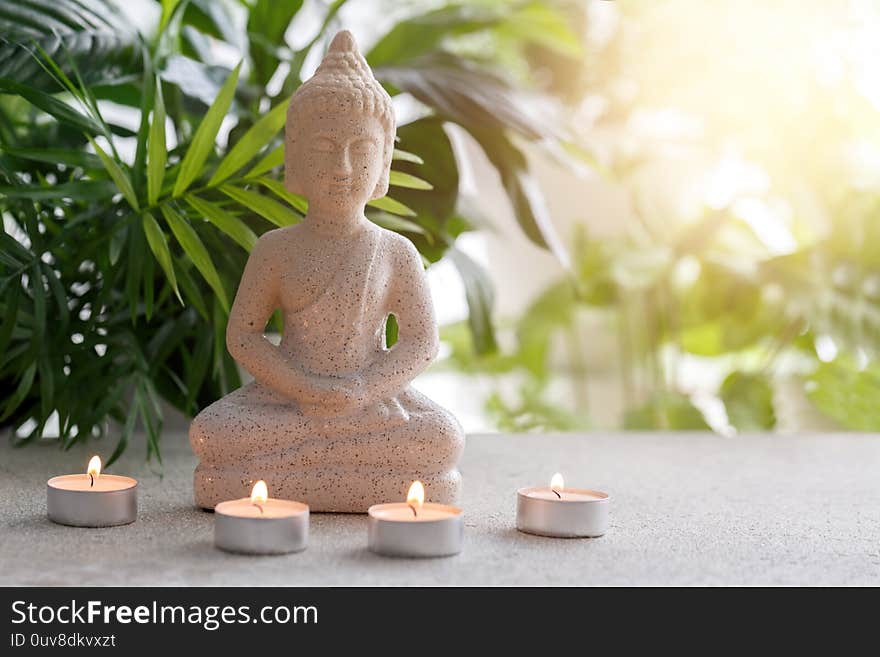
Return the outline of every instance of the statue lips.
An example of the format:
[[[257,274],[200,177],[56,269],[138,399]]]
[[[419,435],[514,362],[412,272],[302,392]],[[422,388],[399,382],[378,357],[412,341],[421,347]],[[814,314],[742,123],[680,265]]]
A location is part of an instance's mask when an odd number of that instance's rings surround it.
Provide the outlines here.
[[[347,193],[351,191],[354,185],[352,181],[349,180],[341,182],[330,182],[328,185],[328,191],[333,194],[338,194]]]

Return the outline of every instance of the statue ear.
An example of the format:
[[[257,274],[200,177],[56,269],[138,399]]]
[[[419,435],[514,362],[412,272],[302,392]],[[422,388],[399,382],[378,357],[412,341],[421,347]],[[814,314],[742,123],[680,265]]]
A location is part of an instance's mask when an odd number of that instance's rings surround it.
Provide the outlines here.
[[[370,200],[375,200],[384,197],[388,192],[391,163],[393,155],[394,142],[393,138],[386,140],[384,154],[383,171],[377,183],[371,196]]]
[[[384,197],[388,193],[389,185],[389,171],[385,171],[380,178],[369,200],[375,200]]]

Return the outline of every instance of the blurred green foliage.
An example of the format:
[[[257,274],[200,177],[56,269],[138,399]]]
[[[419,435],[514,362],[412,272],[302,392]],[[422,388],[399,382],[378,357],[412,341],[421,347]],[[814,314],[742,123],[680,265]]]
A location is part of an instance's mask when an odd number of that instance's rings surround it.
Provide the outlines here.
[[[587,98],[581,110],[585,145],[601,151],[602,185],[627,203],[611,220],[600,216],[585,201],[584,224],[573,231],[571,266],[511,324],[502,350],[487,356],[474,356],[462,326],[450,327],[444,334],[452,348],[450,363],[466,372],[491,374],[517,382],[518,392],[499,385],[486,404],[502,427],[589,428],[599,402],[583,392],[595,378],[618,387],[622,406],[618,426],[630,429],[706,429],[756,431],[776,428],[787,404],[782,383],[790,381],[822,414],[844,429],[880,431],[880,173],[880,108],[876,100],[876,59],[871,55],[880,35],[880,10],[834,7],[817,0],[800,3],[693,3],[685,1],[590,3],[613,29],[586,47],[592,56],[578,79]],[[610,355],[583,348],[603,336],[595,324],[585,329],[584,312],[601,317],[608,327]],[[571,394],[560,395],[560,380]]]
[[[300,221],[307,202],[283,189],[281,133],[288,99],[302,81],[305,62],[320,53],[342,21],[345,6],[370,0],[308,3],[323,13],[317,26],[298,20],[305,6],[300,0],[140,0],[124,10],[109,0],[33,0],[0,3],[0,210],[5,228],[0,235],[0,423],[17,430],[19,445],[39,437],[54,416],[63,446],[105,433],[112,419],[123,428],[109,463],[120,455],[138,426],[145,431],[148,456],[159,458],[163,399],[189,416],[240,384],[237,368],[225,349],[225,319],[249,249],[264,230]],[[451,251],[465,286],[475,344],[481,353],[496,346],[490,313],[492,291],[484,270],[454,247],[455,238],[475,225],[459,195],[457,163],[445,127],[452,123],[474,136],[504,179],[522,229],[538,246],[548,244],[549,221],[520,149],[525,141],[559,144],[568,137],[562,123],[544,121],[534,108],[559,106],[551,85],[538,86],[530,60],[543,52],[541,71],[581,64],[580,36],[571,27],[567,2],[413,2],[364,54],[392,95],[410,94],[421,112],[400,126],[388,197],[369,203],[368,218],[413,240],[428,265]],[[474,50],[465,41],[481,39],[486,47]],[[391,319],[387,338],[394,341],[397,326]],[[133,26],[131,15],[147,19]]]
[[[513,347],[484,356],[473,355],[469,333],[460,326],[447,327],[442,335],[452,348],[450,362],[463,372],[526,376],[515,403],[494,392],[486,404],[501,426],[528,429],[531,425],[560,430],[590,427],[589,408],[581,407],[576,414],[569,405],[549,402],[548,386],[559,374],[576,381],[591,377],[591,365],[569,338],[583,329],[577,321],[579,309],[603,310],[614,330],[625,405],[624,429],[705,429],[709,426],[674,372],[688,357],[728,372],[715,393],[724,406],[729,424],[740,431],[768,430],[776,425],[774,379],[796,372],[805,383],[807,395],[819,410],[847,429],[880,430],[880,380],[875,359],[880,345],[880,272],[874,250],[850,249],[851,234],[836,234],[788,255],[765,257],[744,268],[742,260],[722,257],[725,237],[719,226],[741,222],[736,217],[714,211],[693,228],[668,237],[665,245],[644,246],[628,240],[591,240],[582,228],[575,242],[573,272],[545,290],[512,326]],[[839,352],[831,362],[822,361],[816,340],[831,340]],[[863,217],[865,231],[873,231],[880,217],[870,213]],[[695,269],[692,280],[681,281],[682,266]]]

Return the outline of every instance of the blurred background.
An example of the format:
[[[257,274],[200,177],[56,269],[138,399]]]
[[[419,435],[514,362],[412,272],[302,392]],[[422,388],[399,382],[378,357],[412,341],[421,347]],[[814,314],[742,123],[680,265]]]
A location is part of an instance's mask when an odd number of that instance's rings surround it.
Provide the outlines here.
[[[223,347],[225,316],[249,248],[260,232],[300,220],[306,204],[281,187],[280,133],[286,99],[314,71],[336,29],[351,28],[380,81],[394,97],[399,137],[390,194],[369,208],[368,218],[410,238],[423,254],[441,326],[441,358],[415,385],[454,411],[468,431],[650,430],[783,431],[880,429],[880,6],[873,1],[768,0],[763,3],[605,0],[483,1],[297,0],[54,0],[0,1],[0,206],[5,230],[0,248],[0,383],[3,387],[0,419],[22,444],[42,436],[60,437],[64,445],[105,434],[120,454],[134,435],[145,435],[148,455],[159,456],[161,432],[240,384],[240,374]]]

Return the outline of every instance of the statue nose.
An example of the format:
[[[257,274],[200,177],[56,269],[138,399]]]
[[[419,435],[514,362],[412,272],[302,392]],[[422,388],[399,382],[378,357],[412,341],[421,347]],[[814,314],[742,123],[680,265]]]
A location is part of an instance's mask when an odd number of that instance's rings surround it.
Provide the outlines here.
[[[351,174],[352,171],[351,160],[347,149],[341,149],[339,156],[336,161],[336,175],[341,178],[348,178]]]

